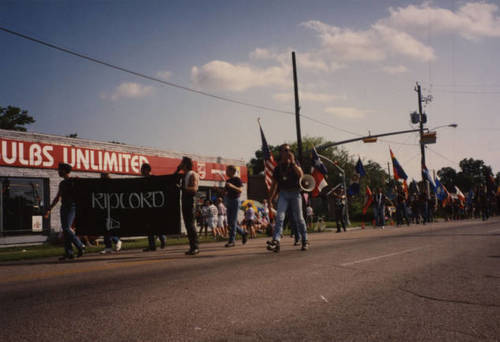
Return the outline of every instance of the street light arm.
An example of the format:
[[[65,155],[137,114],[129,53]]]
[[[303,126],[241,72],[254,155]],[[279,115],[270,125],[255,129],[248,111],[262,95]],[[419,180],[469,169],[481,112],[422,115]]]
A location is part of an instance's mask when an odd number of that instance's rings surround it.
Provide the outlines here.
[[[413,129],[411,130],[407,130],[391,132],[365,136],[357,138],[350,139],[337,142],[328,142],[317,147],[316,148],[317,151],[320,151],[330,147],[349,143],[363,140],[369,138],[375,138],[394,135],[405,134],[409,133],[418,132],[421,130],[419,129]]]

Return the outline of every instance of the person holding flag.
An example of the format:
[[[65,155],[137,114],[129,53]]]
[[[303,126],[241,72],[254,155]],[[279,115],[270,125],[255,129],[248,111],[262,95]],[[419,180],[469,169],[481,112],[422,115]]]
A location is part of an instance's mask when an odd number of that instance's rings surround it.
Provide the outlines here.
[[[408,188],[406,181],[408,177],[401,165],[400,165],[393,152],[390,148],[390,154],[393,166],[393,171],[394,179],[397,184],[396,189],[396,218],[397,226],[403,224],[403,217],[406,221],[409,227],[409,222],[407,212]],[[398,179],[403,179],[403,184],[402,189]]]

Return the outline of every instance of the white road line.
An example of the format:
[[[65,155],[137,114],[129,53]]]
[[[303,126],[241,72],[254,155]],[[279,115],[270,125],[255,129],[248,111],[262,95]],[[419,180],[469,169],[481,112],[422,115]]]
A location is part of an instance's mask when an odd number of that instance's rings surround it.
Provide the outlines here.
[[[500,232],[500,229],[495,229],[497,230],[488,231],[488,233]]]
[[[351,262],[341,264],[340,266],[348,266],[361,263],[366,262],[372,261],[380,259],[394,256],[412,252],[425,248],[427,246],[422,246],[424,247],[420,247],[401,251],[384,255],[382,255],[365,259],[363,259]]]

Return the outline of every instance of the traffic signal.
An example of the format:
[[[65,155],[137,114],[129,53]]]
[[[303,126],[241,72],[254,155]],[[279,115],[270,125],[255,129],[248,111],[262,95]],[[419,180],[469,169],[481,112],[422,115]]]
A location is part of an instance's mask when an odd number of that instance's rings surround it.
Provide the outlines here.
[[[366,143],[373,143],[377,142],[377,137],[365,137],[367,138],[363,138],[363,142]]]

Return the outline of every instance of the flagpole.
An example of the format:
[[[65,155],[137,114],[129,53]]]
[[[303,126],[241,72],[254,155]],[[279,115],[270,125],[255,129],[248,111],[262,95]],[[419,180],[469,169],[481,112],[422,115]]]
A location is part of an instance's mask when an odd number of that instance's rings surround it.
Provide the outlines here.
[[[317,155],[330,163],[338,169],[342,174],[343,178],[343,182],[344,190],[346,197],[346,203],[345,210],[346,208],[345,214],[346,218],[346,222],[350,227],[350,222],[348,206],[348,200],[346,184],[345,173],[344,169],[343,169],[334,162],[328,158],[320,154]]]

